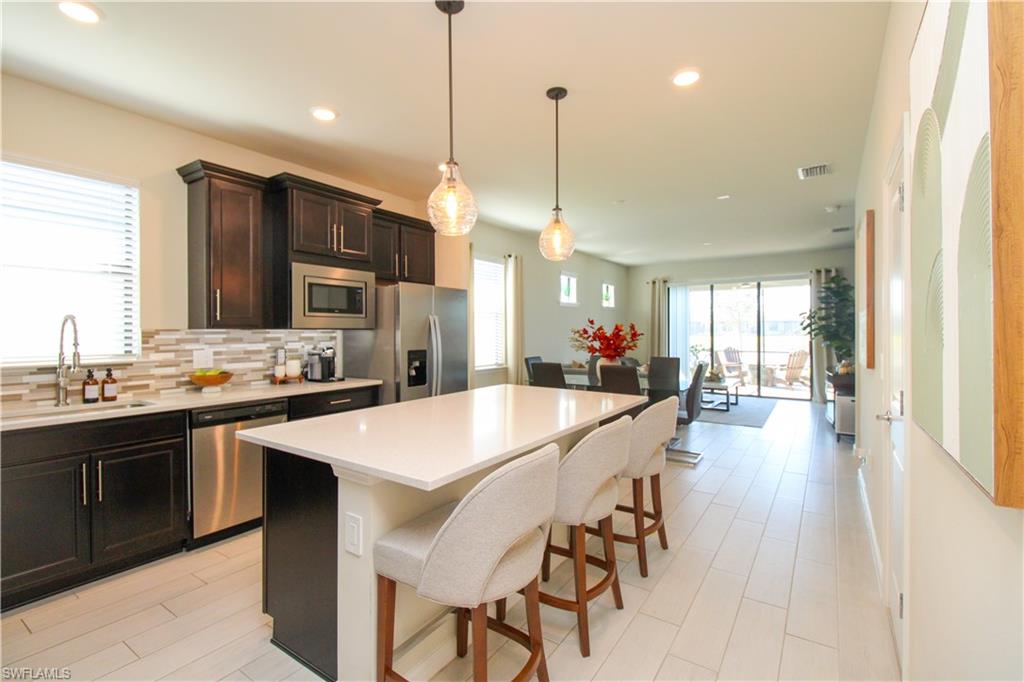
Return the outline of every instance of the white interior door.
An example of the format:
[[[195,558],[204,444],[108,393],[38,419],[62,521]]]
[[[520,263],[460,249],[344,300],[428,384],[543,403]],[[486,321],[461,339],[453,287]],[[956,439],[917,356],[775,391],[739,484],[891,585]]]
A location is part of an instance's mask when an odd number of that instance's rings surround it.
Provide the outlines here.
[[[884,364],[886,390],[888,394],[887,409],[883,417],[888,425],[888,488],[886,592],[896,647],[902,664],[904,656],[904,641],[906,606],[905,563],[905,503],[906,457],[904,411],[904,305],[905,297],[904,260],[906,244],[904,217],[904,167],[902,139],[894,152],[887,185],[887,202],[884,227],[886,236],[881,240],[886,252],[885,265],[888,284],[885,297],[888,310],[886,349]]]

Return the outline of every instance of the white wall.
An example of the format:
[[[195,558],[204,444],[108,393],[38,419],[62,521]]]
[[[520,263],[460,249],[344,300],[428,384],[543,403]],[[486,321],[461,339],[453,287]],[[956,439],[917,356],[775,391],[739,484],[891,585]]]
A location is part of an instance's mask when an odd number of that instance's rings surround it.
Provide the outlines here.
[[[756,256],[675,262],[633,267],[629,269],[629,309],[631,318],[646,332],[650,326],[650,288],[647,283],[654,277],[667,277],[673,283],[700,283],[808,274],[814,268],[838,268],[843,275],[854,281],[854,252],[853,248],[834,249],[773,254]],[[637,352],[638,357],[647,357],[646,337]]]
[[[186,186],[174,169],[199,158],[257,174],[268,175],[288,171],[384,200],[381,207],[425,218],[425,200],[403,198],[180,128],[6,74],[2,78],[2,137],[4,153],[94,174],[117,177],[138,183],[140,188],[141,242],[141,309],[143,329],[187,327]],[[466,288],[465,240],[437,238],[437,284]]]
[[[930,437],[908,419],[907,487],[908,525],[905,533],[909,551],[906,599],[909,628],[904,673],[908,678],[923,680],[946,679],[1024,680],[1024,512],[994,506]],[[909,109],[908,80],[909,57],[924,4],[893,2],[856,195],[856,215],[872,207],[879,216],[883,211],[886,166],[899,134],[902,113]],[[862,474],[884,562],[886,557],[886,432],[873,417],[886,409],[887,400],[879,371],[858,366],[858,445],[868,458]],[[857,266],[862,269],[866,257],[862,235],[857,235]],[[887,237],[885,220],[880,220],[876,243],[882,244]],[[879,267],[876,292],[886,285],[886,273]],[[858,287],[858,308],[864,308],[864,291]],[[904,343],[909,347],[909,316],[904,331]],[[912,411],[913,391],[906,396]],[[910,377],[909,365],[904,367],[904,375]]]
[[[524,355],[538,355],[549,361],[587,360],[585,355],[571,352],[568,343],[570,328],[583,326],[589,317],[601,324],[630,321],[627,311],[629,281],[625,267],[577,251],[567,262],[557,263],[544,259],[538,248],[538,233],[508,230],[480,222],[470,235],[475,257],[499,258],[511,252],[523,256],[524,318]],[[558,301],[560,276],[563,271],[577,274],[579,306],[563,306]],[[606,282],[616,286],[616,308],[602,308],[600,298],[601,284]],[[476,386],[505,380],[503,373],[487,372],[476,376]]]

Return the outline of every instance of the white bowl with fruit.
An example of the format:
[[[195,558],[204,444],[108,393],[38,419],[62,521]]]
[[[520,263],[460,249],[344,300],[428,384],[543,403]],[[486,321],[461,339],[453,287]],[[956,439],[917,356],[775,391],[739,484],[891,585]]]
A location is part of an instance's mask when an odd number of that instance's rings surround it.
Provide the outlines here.
[[[233,373],[213,368],[215,369],[199,369],[194,371],[189,377],[193,384],[201,386],[204,393],[217,392],[221,391],[221,386],[227,383],[233,377]]]

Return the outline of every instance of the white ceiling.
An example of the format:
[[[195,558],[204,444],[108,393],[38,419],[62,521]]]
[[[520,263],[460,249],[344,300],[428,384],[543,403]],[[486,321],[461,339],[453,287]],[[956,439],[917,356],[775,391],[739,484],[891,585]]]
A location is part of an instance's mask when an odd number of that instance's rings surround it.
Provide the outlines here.
[[[885,3],[471,3],[455,19],[456,153],[486,221],[513,228],[541,230],[553,205],[553,108],[544,91],[555,84],[569,88],[562,105],[562,204],[582,250],[625,264],[823,248],[852,244],[853,233],[833,234],[831,228],[853,223],[852,204],[888,11]],[[438,181],[437,164],[447,156],[445,19],[430,3],[98,3],[106,18],[92,27],[67,20],[52,3],[3,3],[3,67],[6,71],[404,196],[424,199]],[[670,84],[674,71],[697,66],[704,76],[695,87],[681,89]],[[832,163],[834,175],[800,182],[795,168],[821,162]],[[317,103],[337,108],[340,119],[327,125],[312,120],[308,109]],[[844,205],[837,214],[825,214],[824,205]]]

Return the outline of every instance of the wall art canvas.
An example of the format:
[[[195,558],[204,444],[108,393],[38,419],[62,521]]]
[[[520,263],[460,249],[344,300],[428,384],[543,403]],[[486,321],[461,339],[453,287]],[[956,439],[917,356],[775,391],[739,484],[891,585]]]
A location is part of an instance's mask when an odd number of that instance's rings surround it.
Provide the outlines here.
[[[1021,249],[1021,217],[998,211],[997,200],[1020,201],[1006,197],[1006,182],[997,182],[995,172],[1005,172],[1010,183],[1019,169],[1007,168],[1007,149],[998,147],[999,159],[994,158],[994,141],[1004,141],[1020,123],[1005,115],[1007,97],[1020,99],[1021,93],[1004,86],[1005,69],[1018,69],[1020,37],[1008,42],[997,24],[1007,19],[998,3],[929,2],[910,58],[911,184],[908,193],[910,220],[912,418],[998,503],[1024,507],[1021,427],[1012,425],[1012,419],[1023,422],[1024,347],[1018,339],[1014,351],[1003,342],[1010,337],[1000,325],[1021,324],[1021,312],[1010,310],[1022,295],[1019,269],[1012,277],[1001,249]],[[1017,392],[1016,404],[1002,403],[1007,389]],[[1001,366],[996,357],[1015,353],[1011,366]],[[1000,431],[1006,424],[1012,427],[1008,434]]]

